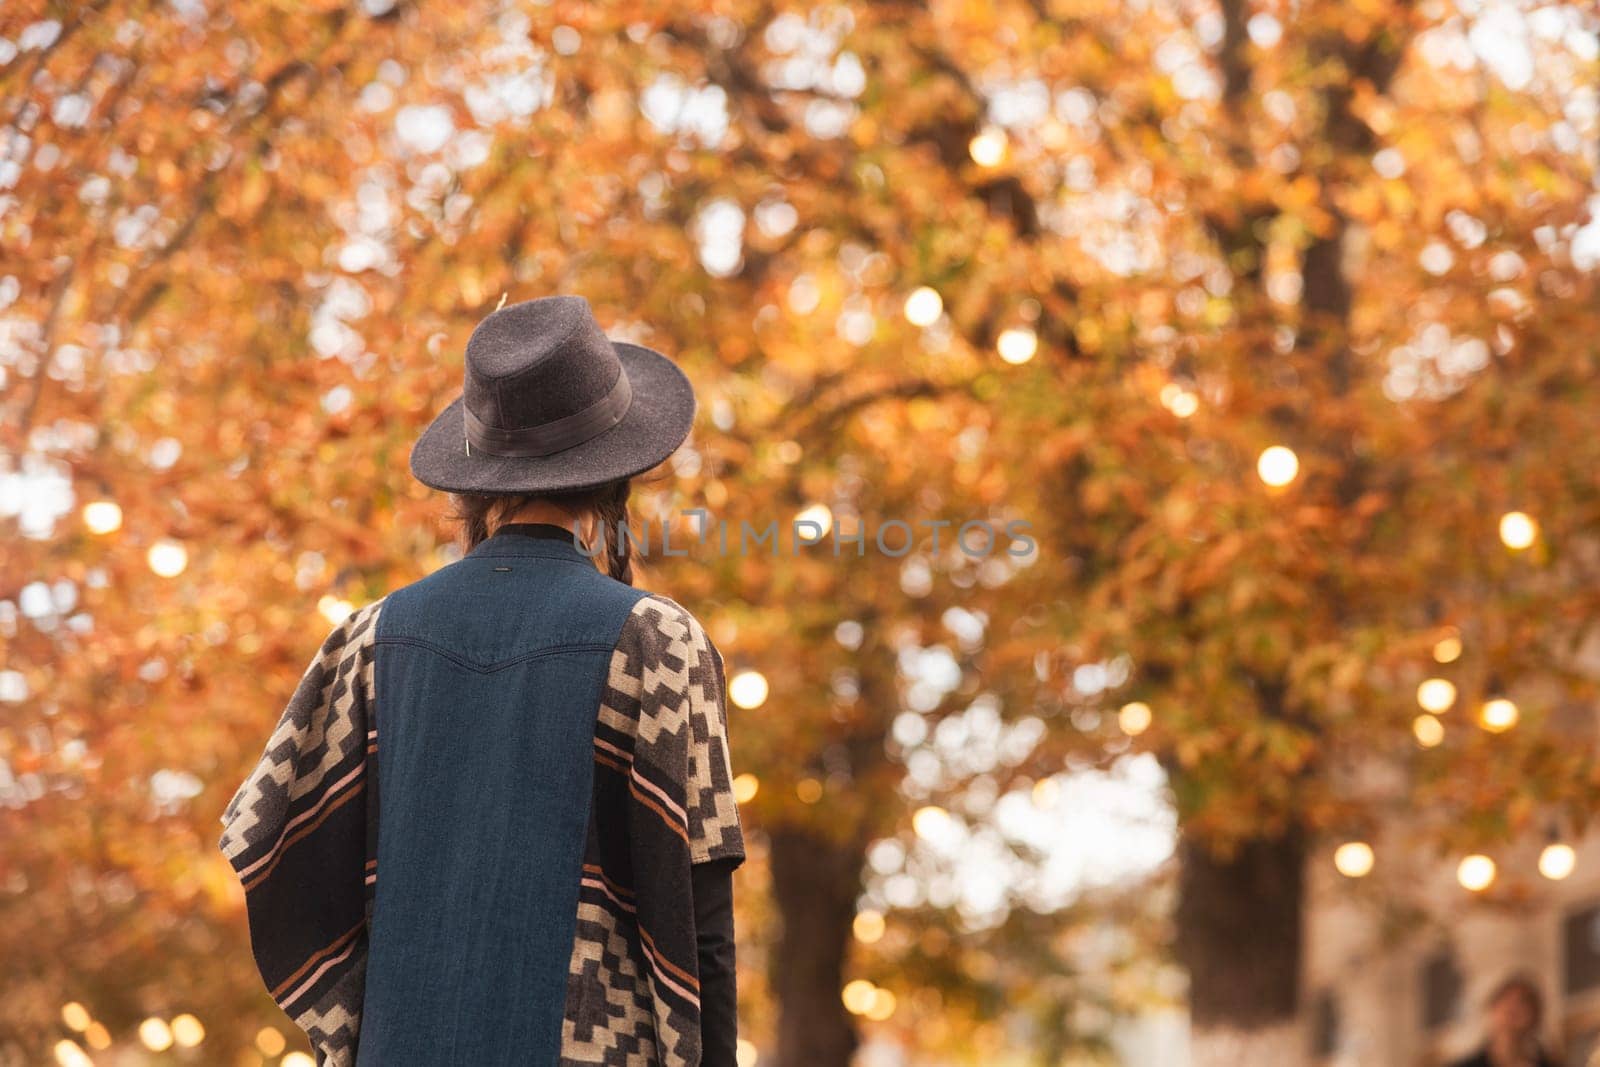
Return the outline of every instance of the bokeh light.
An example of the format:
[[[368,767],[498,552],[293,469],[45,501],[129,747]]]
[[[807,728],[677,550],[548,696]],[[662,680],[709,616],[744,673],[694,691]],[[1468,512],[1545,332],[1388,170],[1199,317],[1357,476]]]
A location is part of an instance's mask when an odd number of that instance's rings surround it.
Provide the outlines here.
[[[1462,887],[1474,892],[1479,892],[1488,888],[1495,880],[1497,873],[1497,866],[1490,857],[1480,854],[1471,854],[1461,860],[1457,869],[1457,880]]]
[[[969,153],[974,162],[983,167],[995,167],[1004,161],[1007,151],[1007,139],[1004,131],[991,127],[981,131],[971,138],[969,145]]]
[[[318,604],[318,611],[326,619],[329,624],[337,626],[347,620],[354,610],[354,606],[350,601],[328,594],[320,598]]]
[[[205,1028],[194,1014],[184,1013],[173,1017],[170,1026],[174,1041],[179,1047],[190,1048],[197,1046],[205,1039]]]
[[[61,1017],[63,1022],[69,1029],[80,1032],[85,1031],[92,1022],[92,1018],[87,1008],[81,1003],[74,1001],[64,1004],[61,1010]]]
[[[1149,705],[1139,700],[1123,705],[1118,714],[1118,723],[1121,730],[1129,736],[1137,736],[1149,728],[1153,719],[1153,712]]]
[[[1489,700],[1482,705],[1479,712],[1479,721],[1482,728],[1490,732],[1499,733],[1512,729],[1518,723],[1520,712],[1514,701],[1502,697]]]
[[[1541,852],[1538,861],[1538,868],[1541,875],[1547,879],[1555,881],[1563,880],[1572,874],[1576,866],[1576,852],[1570,845],[1559,842],[1548,844]]]
[[[873,1003],[875,988],[874,983],[865,979],[856,979],[846,983],[841,992],[841,1000],[845,1008],[853,1014],[864,1014]]]
[[[156,1052],[164,1051],[173,1045],[173,1035],[170,1027],[165,1020],[151,1016],[142,1021],[138,1028],[138,1036],[141,1043],[150,1050]]]
[[[1264,449],[1258,458],[1257,473],[1262,482],[1271,487],[1278,488],[1285,487],[1295,480],[1299,471],[1299,461],[1295,452],[1285,446],[1275,445]]]
[[[1412,727],[1414,736],[1418,744],[1425,748],[1434,748],[1443,742],[1445,735],[1445,728],[1440,719],[1429,713],[1418,714],[1413,721]]]
[[[1002,331],[997,341],[997,351],[1003,361],[1013,365],[1020,365],[1029,362],[1036,354],[1038,345],[1037,336],[1033,329],[1024,327],[1014,327]]]
[[[1455,685],[1447,679],[1434,677],[1425,680],[1418,686],[1416,697],[1419,706],[1425,710],[1434,714],[1441,714],[1449,710],[1455,703],[1457,692]]]
[[[740,804],[749,803],[757,794],[759,790],[759,779],[755,774],[746,772],[738,775],[733,779],[732,785],[735,801]]]
[[[1375,853],[1371,846],[1363,841],[1349,841],[1338,846],[1333,855],[1334,864],[1339,873],[1349,878],[1362,878],[1371,872],[1375,863]]]
[[[151,571],[160,577],[171,578],[183,573],[188,564],[188,553],[183,545],[173,540],[161,540],[152,545],[147,552],[147,562]]]
[[[727,695],[738,708],[752,710],[761,707],[767,700],[769,693],[769,685],[767,679],[761,672],[751,669],[737,672],[729,682]]]
[[[123,521],[122,509],[116,502],[108,500],[97,500],[86,503],[81,514],[86,527],[92,533],[99,535],[107,534],[120,529]]]
[[[943,301],[939,293],[930,287],[924,286],[916,289],[907,298],[904,305],[904,315],[911,324],[920,327],[928,327],[938,320],[943,310]]]
[[[874,909],[864,909],[855,915],[852,925],[852,931],[855,939],[865,944],[873,944],[881,939],[886,929],[886,922],[883,913]]]
[[[1522,511],[1512,511],[1504,514],[1499,521],[1499,536],[1505,546],[1514,551],[1520,551],[1528,548],[1536,541],[1538,534],[1537,524],[1532,517]]]
[[[90,1067],[93,1061],[76,1042],[69,1039],[62,1039],[55,1044],[53,1051],[56,1064],[60,1067]]]

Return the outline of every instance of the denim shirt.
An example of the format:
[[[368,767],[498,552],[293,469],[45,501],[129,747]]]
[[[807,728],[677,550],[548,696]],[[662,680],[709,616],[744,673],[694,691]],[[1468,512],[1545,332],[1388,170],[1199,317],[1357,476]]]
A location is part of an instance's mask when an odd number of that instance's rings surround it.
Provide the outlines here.
[[[712,860],[737,865],[745,851],[727,763],[722,659],[694,617],[675,602],[603,576],[559,526],[506,525],[454,563],[356,612],[330,634],[291,699],[257,767],[227,807],[221,846],[244,883],[254,955],[271,995],[310,1036],[319,1065],[624,1063],[690,1065],[700,1062],[700,1001],[691,872]]]

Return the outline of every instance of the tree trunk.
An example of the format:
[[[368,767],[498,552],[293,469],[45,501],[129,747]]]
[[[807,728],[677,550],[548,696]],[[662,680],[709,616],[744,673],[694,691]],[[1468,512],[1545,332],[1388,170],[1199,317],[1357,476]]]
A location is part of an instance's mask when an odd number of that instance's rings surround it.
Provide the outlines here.
[[[858,1042],[855,1028],[840,999],[864,856],[861,846],[836,841],[799,827],[779,827],[769,834],[773,895],[782,920],[782,931],[773,953],[771,983],[779,1006],[777,1067],[847,1067]]]
[[[1279,838],[1251,840],[1230,856],[1220,857],[1186,838],[1181,845],[1176,950],[1190,977],[1190,995],[1192,1067],[1291,1067],[1311,1061],[1309,1043],[1299,1021],[1305,846],[1301,834],[1293,832]]]

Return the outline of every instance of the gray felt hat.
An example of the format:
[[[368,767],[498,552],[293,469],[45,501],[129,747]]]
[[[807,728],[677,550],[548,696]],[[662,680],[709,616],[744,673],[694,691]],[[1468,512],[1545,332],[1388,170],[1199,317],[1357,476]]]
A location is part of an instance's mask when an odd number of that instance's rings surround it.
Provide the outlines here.
[[[585,489],[642,473],[668,458],[688,435],[696,408],[688,377],[667,357],[644,346],[608,339],[595,321],[585,297],[553,296],[506,306],[488,315],[474,330],[465,349],[465,391],[433,420],[411,449],[410,469],[421,482],[439,490],[467,493],[554,493]]]

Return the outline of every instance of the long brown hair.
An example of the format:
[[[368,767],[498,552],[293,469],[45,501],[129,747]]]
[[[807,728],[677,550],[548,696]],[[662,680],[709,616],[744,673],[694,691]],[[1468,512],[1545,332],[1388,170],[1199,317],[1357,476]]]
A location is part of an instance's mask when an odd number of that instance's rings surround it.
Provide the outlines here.
[[[451,493],[452,518],[459,526],[458,538],[464,552],[469,551],[490,536],[513,515],[532,502],[542,500],[556,504],[576,518],[592,513],[598,519],[606,574],[626,584],[633,584],[633,567],[628,502],[631,490],[631,479],[622,479],[592,489],[560,494],[477,494]]]

